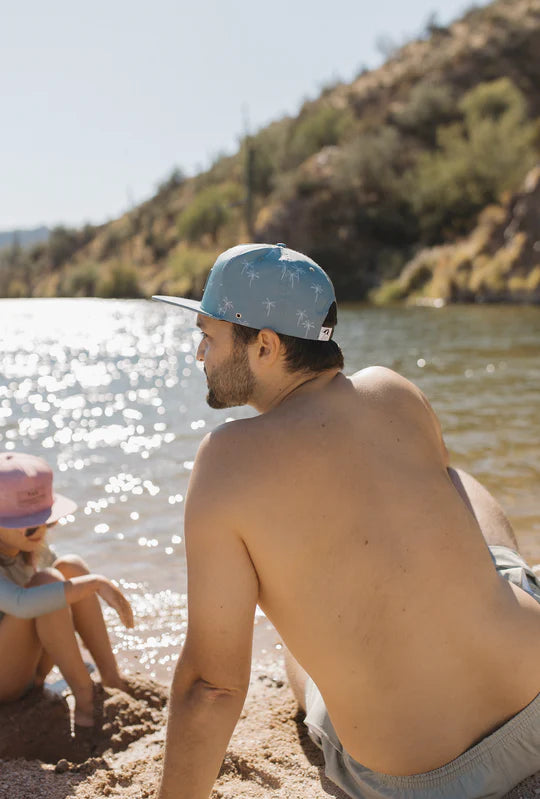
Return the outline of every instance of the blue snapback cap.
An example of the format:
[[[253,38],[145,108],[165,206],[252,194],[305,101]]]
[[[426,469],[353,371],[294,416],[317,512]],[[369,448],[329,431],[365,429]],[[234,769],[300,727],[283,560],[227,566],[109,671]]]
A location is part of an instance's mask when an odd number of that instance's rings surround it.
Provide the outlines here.
[[[278,333],[305,339],[326,341],[331,339],[334,329],[323,325],[329,309],[336,298],[331,280],[321,267],[304,254],[287,248],[284,244],[242,244],[229,249],[219,255],[209,274],[201,301],[169,296],[154,295],[152,299],[176,305],[215,319],[240,324],[257,329],[268,328]]]

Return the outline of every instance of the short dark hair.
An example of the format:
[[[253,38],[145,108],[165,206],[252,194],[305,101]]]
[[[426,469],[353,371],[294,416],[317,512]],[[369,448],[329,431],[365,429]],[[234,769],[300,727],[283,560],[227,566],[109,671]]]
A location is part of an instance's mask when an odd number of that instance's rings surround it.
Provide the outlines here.
[[[312,372],[316,373],[335,368],[343,369],[344,365],[343,354],[338,344],[334,340],[326,341],[310,340],[278,333],[279,338],[284,348],[285,354],[285,362],[289,371]],[[261,330],[233,323],[233,338],[235,343],[247,345],[255,340]],[[322,326],[335,328],[337,324],[337,304],[333,302],[324,321]]]

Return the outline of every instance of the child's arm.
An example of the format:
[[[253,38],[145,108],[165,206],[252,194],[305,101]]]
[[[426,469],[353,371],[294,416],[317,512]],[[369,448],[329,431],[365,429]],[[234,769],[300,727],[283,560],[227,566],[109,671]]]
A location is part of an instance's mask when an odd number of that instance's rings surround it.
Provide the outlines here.
[[[0,576],[0,612],[20,618],[32,618],[47,613],[55,611],[66,606],[67,602],[63,581],[53,582],[27,589],[16,584],[4,577]]]
[[[34,618],[59,609],[79,601],[94,593],[102,597],[104,601],[116,610],[123,624],[127,627],[133,627],[133,614],[129,602],[118,588],[104,576],[92,574],[88,574],[63,581],[57,581],[38,586],[33,586],[26,588],[19,586],[8,579],[0,576],[0,612],[20,618]]]

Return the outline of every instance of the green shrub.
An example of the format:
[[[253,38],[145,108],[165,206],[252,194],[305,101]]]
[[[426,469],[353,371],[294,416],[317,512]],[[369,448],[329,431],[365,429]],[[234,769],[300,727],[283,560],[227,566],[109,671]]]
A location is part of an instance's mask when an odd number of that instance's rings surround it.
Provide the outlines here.
[[[13,276],[7,284],[4,296],[10,298],[22,298],[31,296],[31,292],[27,283],[19,278],[18,276]]]
[[[160,290],[175,295],[185,296],[186,295],[201,294],[206,277],[218,254],[217,250],[208,251],[183,245],[170,254],[167,262],[166,281]]]
[[[15,238],[10,246],[5,248],[0,251],[0,297],[32,297],[32,279],[35,269],[33,261],[29,251],[22,248],[19,244],[17,239]]]
[[[496,122],[503,119],[508,115],[512,116],[514,122],[522,123],[526,118],[527,110],[525,98],[509,78],[501,78],[494,81],[479,84],[465,95],[460,104],[460,108],[463,112],[469,128],[486,120]]]
[[[57,268],[62,264],[69,260],[80,246],[80,239],[77,231],[60,226],[52,230],[47,243],[50,261],[53,268]]]
[[[452,88],[444,84],[435,83],[430,80],[425,80],[415,85],[410,94],[408,104],[394,115],[394,122],[403,131],[414,134],[431,145],[435,144],[437,127],[456,119],[456,106]]]
[[[351,130],[354,123],[353,116],[349,109],[337,108],[327,103],[318,103],[309,105],[300,115],[297,120],[291,127],[290,137],[287,143],[283,166],[287,169],[295,168],[321,149],[326,146],[337,145]]]
[[[137,298],[143,296],[142,293],[135,268],[129,265],[120,263],[115,263],[110,269],[108,275],[102,277],[97,287],[96,294],[99,296],[109,298]]]
[[[106,260],[114,256],[118,255],[121,245],[125,239],[125,237],[117,223],[113,223],[108,225],[107,225],[99,236],[99,244],[96,255],[99,260]]]
[[[242,200],[242,188],[238,185],[233,183],[221,184],[223,185],[210,186],[199,192],[180,216],[179,225],[179,232],[181,236],[191,242],[195,242],[208,235],[212,242],[216,244],[219,231],[227,222],[232,208]]]
[[[244,170],[246,163],[246,147],[250,146],[253,154],[252,167],[252,188],[254,193],[266,196],[274,189],[276,178],[279,174],[283,160],[289,135],[290,120],[286,118],[272,124],[244,140],[240,153]]]
[[[403,177],[405,167],[402,140],[394,126],[382,126],[377,132],[369,132],[350,140],[341,148],[337,158],[331,185],[336,195],[336,208],[342,207],[348,218],[353,217],[359,235],[366,234],[380,241],[384,247],[394,247],[410,243],[416,239],[418,232],[416,221],[412,215]]]
[[[58,295],[66,297],[89,296],[95,296],[100,276],[100,271],[98,265],[92,262],[85,262],[66,268],[61,277],[58,286]]]
[[[167,254],[170,248],[171,244],[167,229],[162,225],[155,221],[151,228],[147,230],[142,239],[143,244],[149,251],[151,258],[155,261],[161,261]]]
[[[419,220],[425,241],[433,242],[467,231],[481,208],[497,199],[503,191],[516,188],[537,157],[535,150],[536,125],[527,121],[524,97],[508,78],[504,78],[493,82],[481,84],[466,94],[460,105],[464,118],[463,122],[440,127],[437,131],[437,151],[419,155],[416,167],[408,176],[408,193]]]
[[[350,186],[360,190],[364,196],[376,195],[377,200],[396,196],[401,193],[401,154],[402,144],[398,133],[394,127],[384,126],[375,132],[366,133],[353,139],[342,147],[335,173],[335,183],[339,186]]]

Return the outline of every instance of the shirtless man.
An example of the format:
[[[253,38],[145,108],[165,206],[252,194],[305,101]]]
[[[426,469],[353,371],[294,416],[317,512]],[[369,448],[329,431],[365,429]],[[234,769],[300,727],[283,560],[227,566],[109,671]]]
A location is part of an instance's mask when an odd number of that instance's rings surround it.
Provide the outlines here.
[[[261,415],[223,425],[207,436],[199,448],[186,501],[185,524],[189,589],[189,628],[172,686],[161,799],[207,799],[246,696],[249,681],[254,611],[258,602],[288,647],[290,683],[306,713],[309,733],[323,750],[327,774],[352,797],[436,797],[442,799],[498,797],[540,767],[540,585],[519,555],[508,520],[493,498],[470,475],[451,469],[437,418],[422,393],[407,380],[387,368],[372,367],[345,378],[341,350],[331,339],[336,320],[333,288],[326,274],[312,260],[281,245],[242,245],[222,253],[212,270],[201,303],[179,298],[157,298],[195,310],[203,336],[198,352],[208,380],[208,403],[216,409],[249,403]]]

